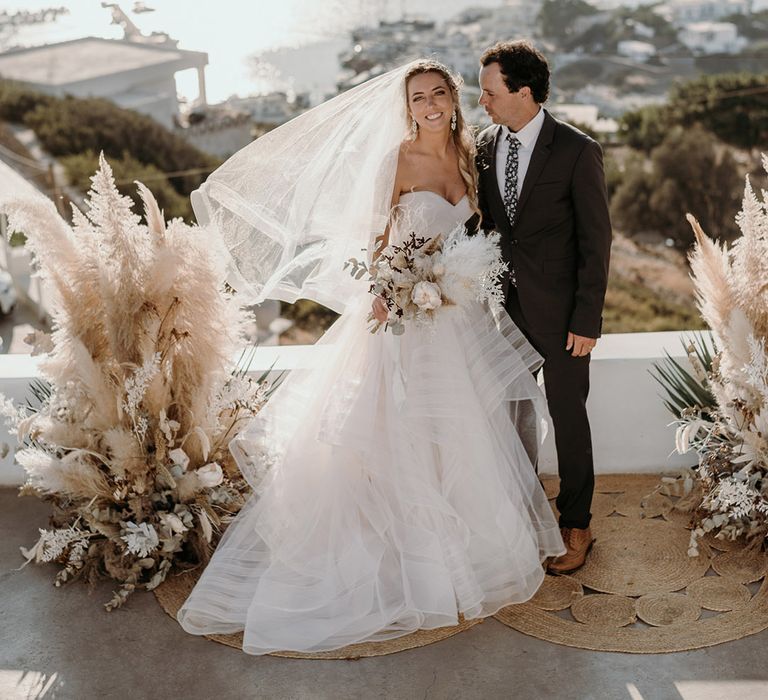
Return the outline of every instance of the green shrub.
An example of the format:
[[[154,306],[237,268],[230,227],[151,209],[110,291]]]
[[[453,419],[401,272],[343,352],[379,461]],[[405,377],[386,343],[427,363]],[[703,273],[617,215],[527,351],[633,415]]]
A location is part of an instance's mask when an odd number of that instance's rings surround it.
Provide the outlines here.
[[[121,159],[126,152],[139,163],[155,166],[159,171],[170,172],[203,169],[198,173],[167,178],[175,191],[182,195],[188,195],[201,184],[208,174],[220,164],[220,160],[201,151],[148,116],[119,107],[107,100],[99,98],[54,97],[43,95],[6,81],[0,81],[0,118],[23,124],[34,130],[43,147],[54,156],[61,157],[89,152],[96,153],[103,151],[109,160]]]
[[[138,191],[134,181],[143,182],[153,193],[160,207],[164,211],[166,218],[183,217],[188,223],[194,220],[189,198],[181,195],[175,191],[161,171],[154,166],[143,164],[133,157],[126,150],[120,158],[108,158],[120,193],[129,196],[135,201],[139,201]],[[98,155],[91,151],[80,154],[62,157],[60,161],[66,170],[71,184],[85,193],[89,190],[91,177],[98,168]]]
[[[625,113],[620,120],[619,134],[628,145],[648,152],[661,143],[665,135],[676,125],[687,129],[697,123],[717,135],[723,142],[741,148],[749,149],[764,145],[768,140],[768,73],[747,73],[701,75],[695,79],[675,86],[670,93],[667,104],[660,106],[650,106]]]
[[[683,248],[693,242],[693,233],[685,218],[686,213],[694,214],[708,234],[716,238],[732,238],[738,232],[731,212],[738,210],[741,197],[742,181],[739,168],[729,150],[716,137],[699,126],[687,129],[676,127],[669,132],[663,142],[653,150],[647,168],[644,158],[639,154],[625,161],[625,171],[611,201],[612,216],[616,227],[630,235],[653,230],[673,239]]]
[[[52,104],[55,98],[27,89],[16,83],[6,80],[0,80],[0,120],[15,123],[23,123],[27,115],[39,106]]]
[[[306,299],[299,299],[293,304],[281,303],[281,315],[294,321],[299,328],[310,331],[327,330],[338,317],[337,313],[313,301]]]
[[[649,105],[633,111],[627,112],[619,118],[619,136],[628,146],[648,153],[661,143],[671,127],[671,116],[666,105]]]
[[[702,329],[706,327],[693,303],[686,305],[671,301],[646,286],[612,274],[609,281],[603,316],[603,333],[655,332],[661,331]]]

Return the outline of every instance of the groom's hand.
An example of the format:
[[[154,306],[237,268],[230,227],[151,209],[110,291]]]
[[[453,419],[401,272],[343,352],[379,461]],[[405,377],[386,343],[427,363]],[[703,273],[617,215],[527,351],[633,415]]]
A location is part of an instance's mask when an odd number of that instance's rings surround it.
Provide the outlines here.
[[[593,350],[596,345],[596,339],[580,336],[568,331],[567,339],[566,350],[571,352],[572,356],[577,357],[586,356]]]

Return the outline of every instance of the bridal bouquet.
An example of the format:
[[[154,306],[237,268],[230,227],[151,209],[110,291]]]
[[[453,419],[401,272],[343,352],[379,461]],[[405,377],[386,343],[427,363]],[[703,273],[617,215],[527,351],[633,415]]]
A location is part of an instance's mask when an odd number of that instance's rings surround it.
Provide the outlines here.
[[[381,328],[388,329],[395,335],[404,334],[406,321],[424,325],[433,323],[440,308],[452,306],[464,307],[474,302],[487,302],[493,305],[501,305],[504,299],[500,281],[507,265],[501,259],[498,233],[470,236],[463,225],[459,225],[445,236],[422,237],[413,232],[401,243],[387,246],[370,266],[353,258],[345,264],[355,278],[360,279],[367,274],[371,293],[383,299],[388,312],[386,324],[379,323],[371,313],[367,319],[372,322],[371,332],[376,334]]]

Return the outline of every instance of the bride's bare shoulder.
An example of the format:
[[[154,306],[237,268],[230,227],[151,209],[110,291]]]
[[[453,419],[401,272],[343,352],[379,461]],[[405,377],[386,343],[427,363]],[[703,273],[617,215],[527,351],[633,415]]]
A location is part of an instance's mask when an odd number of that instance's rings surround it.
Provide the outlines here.
[[[413,141],[405,140],[400,144],[398,156],[397,171],[397,179],[401,182],[405,180],[407,181],[415,166],[414,159],[415,154]]]
[[[399,147],[398,156],[399,163],[406,160],[413,154],[414,150],[414,143],[411,139],[407,139],[402,141]]]

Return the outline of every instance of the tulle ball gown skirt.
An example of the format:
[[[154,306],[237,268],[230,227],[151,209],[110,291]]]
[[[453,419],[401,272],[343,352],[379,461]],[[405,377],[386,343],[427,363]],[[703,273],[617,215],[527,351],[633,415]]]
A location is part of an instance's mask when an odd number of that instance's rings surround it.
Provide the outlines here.
[[[355,643],[385,640],[423,629],[455,625],[461,612],[467,620],[491,615],[504,606],[529,600],[544,579],[543,559],[565,552],[559,529],[511,418],[511,408],[528,400],[542,411],[542,396],[529,370],[540,360],[505,313],[493,313],[483,306],[441,309],[434,327],[408,326],[403,336],[368,333],[365,320],[371,301],[366,295],[341,317],[315,347],[312,367],[294,370],[250,426],[231,446],[240,467],[255,487],[255,493],[227,529],[205,571],[177,615],[182,627],[192,635],[244,632],[243,651],[254,655],[283,650],[318,653]]]

